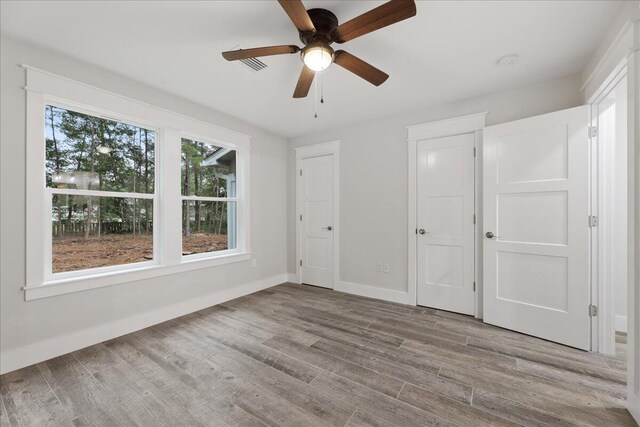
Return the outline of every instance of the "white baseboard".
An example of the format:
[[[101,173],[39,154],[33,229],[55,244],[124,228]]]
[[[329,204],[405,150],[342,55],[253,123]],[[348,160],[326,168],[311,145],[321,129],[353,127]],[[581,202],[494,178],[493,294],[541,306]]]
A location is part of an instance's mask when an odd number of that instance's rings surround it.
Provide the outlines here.
[[[0,374],[6,373],[111,339],[178,317],[280,284],[288,280],[287,274],[281,274],[224,290],[202,297],[159,308],[153,311],[73,332],[65,336],[60,336],[6,351],[0,352]]]
[[[297,274],[293,273],[288,273],[287,276],[287,282],[295,283],[299,283],[298,282]]]
[[[383,300],[402,304],[415,305],[414,303],[409,301],[409,296],[408,292],[386,289],[372,286],[349,282],[340,281],[336,285],[335,290],[356,295]]]
[[[620,316],[616,315],[615,318],[615,331],[619,332],[623,332],[626,333],[627,331],[627,317],[625,316]]]

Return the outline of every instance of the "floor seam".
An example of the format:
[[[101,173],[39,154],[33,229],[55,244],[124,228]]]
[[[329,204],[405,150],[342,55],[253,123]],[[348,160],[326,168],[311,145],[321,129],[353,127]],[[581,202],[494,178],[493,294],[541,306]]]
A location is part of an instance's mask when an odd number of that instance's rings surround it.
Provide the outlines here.
[[[344,425],[345,426],[347,426],[355,414],[358,410],[360,408],[356,407],[355,409]]]
[[[403,384],[397,394],[395,398],[397,401],[398,399],[398,398],[405,386],[406,386],[407,382],[405,381],[404,380]]]

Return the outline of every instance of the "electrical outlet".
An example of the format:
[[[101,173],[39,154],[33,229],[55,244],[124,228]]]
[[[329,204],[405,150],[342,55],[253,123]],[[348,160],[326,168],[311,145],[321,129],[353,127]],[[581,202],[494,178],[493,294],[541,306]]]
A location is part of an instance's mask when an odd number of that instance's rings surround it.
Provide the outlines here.
[[[254,258],[252,258],[251,261],[251,266],[253,267],[257,267],[257,260]]]
[[[383,272],[386,273],[390,273],[390,265],[388,263],[384,263],[386,264],[383,264]]]
[[[381,263],[377,263],[376,266],[376,271],[379,272],[383,272],[383,264]]]

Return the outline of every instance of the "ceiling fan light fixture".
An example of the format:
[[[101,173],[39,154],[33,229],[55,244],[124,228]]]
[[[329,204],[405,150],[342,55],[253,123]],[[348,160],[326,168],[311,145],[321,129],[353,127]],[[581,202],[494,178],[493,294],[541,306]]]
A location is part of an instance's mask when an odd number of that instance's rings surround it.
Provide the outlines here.
[[[96,147],[96,151],[101,154],[108,154],[112,152],[114,150],[111,147],[103,145],[100,145]]]
[[[316,45],[309,45],[303,49],[302,55],[302,59],[305,65],[310,69],[316,72],[322,71],[329,67],[334,59],[334,50],[329,46],[325,44],[320,44]]]

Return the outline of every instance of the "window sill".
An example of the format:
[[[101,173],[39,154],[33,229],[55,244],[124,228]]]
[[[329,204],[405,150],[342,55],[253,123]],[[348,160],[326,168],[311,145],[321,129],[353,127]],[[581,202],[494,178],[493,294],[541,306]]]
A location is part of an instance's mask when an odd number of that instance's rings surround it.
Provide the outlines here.
[[[39,286],[32,286],[24,287],[25,301],[33,300],[115,285],[157,277],[237,262],[250,260],[252,254],[245,252],[239,253],[227,254],[210,258],[185,260],[180,264],[167,266],[159,265],[147,266],[112,272],[93,274],[77,277],[53,280],[46,282]]]

